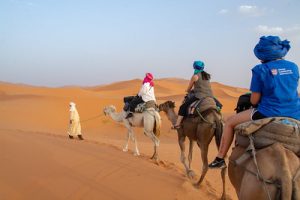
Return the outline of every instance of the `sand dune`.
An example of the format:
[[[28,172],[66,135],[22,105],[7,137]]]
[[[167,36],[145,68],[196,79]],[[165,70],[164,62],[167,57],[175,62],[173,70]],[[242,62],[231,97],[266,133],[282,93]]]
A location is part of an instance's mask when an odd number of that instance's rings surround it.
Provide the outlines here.
[[[0,131],[1,137],[0,144],[1,148],[0,159],[3,160],[0,172],[0,199],[156,199],[218,199],[221,193],[221,182],[218,171],[209,171],[204,184],[197,190],[185,176],[179,158],[179,151],[176,133],[170,129],[170,123],[162,113],[163,126],[159,151],[161,160],[160,166],[148,160],[153,150],[152,142],[143,134],[141,129],[136,129],[138,143],[142,156],[137,158],[133,156],[131,151],[125,153],[121,151],[124,142],[126,129],[103,115],[102,110],[104,106],[112,104],[116,106],[119,111],[123,108],[123,96],[136,94],[141,84],[141,80],[136,79],[99,86],[89,87],[70,87],[50,88],[0,82]],[[156,95],[159,103],[169,100],[175,101],[178,108],[183,98],[185,89],[188,81],[183,79],[170,78],[156,80],[155,85]],[[239,95],[247,91],[246,89],[230,87],[219,83],[212,83],[214,94],[224,105],[223,111],[226,115],[233,112],[236,100]],[[68,101],[75,101],[81,118],[83,134],[86,140],[82,141],[68,139],[66,133],[68,122]],[[200,173],[201,165],[199,149],[195,148],[193,167],[196,173]],[[237,198],[231,185],[227,183],[227,192],[230,198],[235,199]],[[216,145],[212,143],[209,152],[209,159],[212,160],[216,153]]]

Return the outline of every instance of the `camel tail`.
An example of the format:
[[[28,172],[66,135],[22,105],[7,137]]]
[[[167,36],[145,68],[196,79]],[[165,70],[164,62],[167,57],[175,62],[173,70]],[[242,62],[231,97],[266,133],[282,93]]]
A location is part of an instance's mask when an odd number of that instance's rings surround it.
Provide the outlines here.
[[[218,116],[218,114],[214,113],[215,115],[215,124],[216,126],[214,134],[215,136],[215,141],[218,148],[219,150],[220,145],[223,132],[223,125],[222,121]]]
[[[154,111],[155,119],[155,124],[153,132],[154,132],[155,136],[159,137],[160,136],[161,128],[161,118],[158,112],[156,111]]]

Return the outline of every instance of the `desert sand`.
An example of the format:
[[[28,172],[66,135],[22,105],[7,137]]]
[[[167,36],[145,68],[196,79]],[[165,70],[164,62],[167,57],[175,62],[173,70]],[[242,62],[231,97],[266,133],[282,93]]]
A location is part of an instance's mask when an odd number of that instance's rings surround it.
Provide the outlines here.
[[[136,128],[135,131],[141,156],[135,157],[130,149],[128,152],[122,152],[122,147],[125,141],[126,129],[120,124],[103,115],[102,110],[104,106],[114,104],[119,112],[123,106],[123,97],[136,94],[141,84],[141,80],[137,79],[92,87],[70,87],[50,88],[0,82],[0,158],[1,162],[0,179],[0,200],[23,199],[128,199],[160,199],[164,200],[171,199],[204,199],[218,199],[221,195],[221,182],[219,170],[209,170],[204,182],[199,189],[193,187],[192,181],[186,177],[179,159],[179,149],[177,141],[177,133],[170,129],[171,125],[162,112],[162,132],[160,138],[159,154],[161,162],[157,164],[150,160],[153,149],[153,143],[143,134],[142,129]],[[183,79],[169,78],[155,81],[155,90],[158,103],[162,103],[167,100],[174,100],[178,108],[183,98],[188,81]],[[223,104],[223,113],[225,117],[232,113],[238,96],[247,91],[246,89],[227,86],[219,83],[212,83],[214,94]],[[71,100],[75,102],[82,121],[82,129],[84,140],[70,140],[67,135],[69,111],[68,105]],[[201,163],[199,149],[195,147],[192,166],[196,173],[200,175]],[[227,176],[226,191],[229,199],[237,199],[234,189]],[[209,151],[209,161],[213,159],[217,151],[214,141],[212,141]]]

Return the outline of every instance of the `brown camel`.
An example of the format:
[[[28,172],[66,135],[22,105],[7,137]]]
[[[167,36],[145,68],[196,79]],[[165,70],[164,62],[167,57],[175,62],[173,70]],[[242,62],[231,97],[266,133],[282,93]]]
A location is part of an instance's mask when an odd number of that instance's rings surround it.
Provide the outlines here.
[[[238,198],[242,200],[266,200],[264,199],[275,200],[279,199],[284,200],[300,200],[300,160],[292,151],[285,149],[280,143],[276,143],[268,147],[257,151],[256,154],[257,165],[260,172],[261,176],[258,175],[258,171],[254,162],[253,159],[249,158],[243,162],[236,164],[235,160],[241,156],[246,151],[243,147],[235,146],[229,159],[230,160],[228,170],[230,180],[236,191]]]
[[[189,178],[194,178],[194,173],[191,168],[192,156],[193,147],[195,140],[199,148],[200,148],[201,152],[202,163],[203,163],[201,176],[195,186],[199,187],[205,176],[208,170],[208,157],[207,159],[208,151],[208,147],[214,135],[215,137],[216,143],[219,148],[222,132],[223,127],[221,115],[214,109],[210,109],[202,114],[203,118],[199,117],[189,118],[185,118],[182,123],[182,127],[179,129],[177,129],[178,135],[178,140],[181,151],[181,161],[185,168],[187,174]],[[175,102],[168,101],[159,105],[159,110],[165,112],[168,118],[174,126],[178,117],[176,114],[174,109],[175,107]],[[225,199],[225,177],[226,169],[221,169],[221,175],[223,184],[223,188],[222,199]],[[190,143],[189,148],[188,163],[186,162],[185,149],[185,140],[188,136]]]

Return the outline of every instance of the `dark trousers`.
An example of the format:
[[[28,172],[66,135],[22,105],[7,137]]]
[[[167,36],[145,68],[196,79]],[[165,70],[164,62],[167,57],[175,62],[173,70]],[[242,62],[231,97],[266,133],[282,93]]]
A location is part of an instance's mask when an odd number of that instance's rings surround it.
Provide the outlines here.
[[[188,109],[189,105],[190,105],[197,100],[199,100],[197,97],[193,96],[191,98],[187,98],[184,102],[180,107],[178,113],[178,115],[183,116],[187,116],[188,112],[187,113]]]
[[[129,106],[129,110],[132,112],[134,112],[137,105],[144,102],[142,98],[143,97],[137,96],[136,96],[130,101]]]

